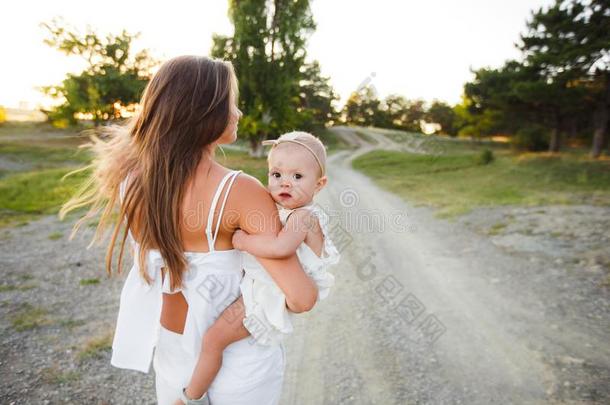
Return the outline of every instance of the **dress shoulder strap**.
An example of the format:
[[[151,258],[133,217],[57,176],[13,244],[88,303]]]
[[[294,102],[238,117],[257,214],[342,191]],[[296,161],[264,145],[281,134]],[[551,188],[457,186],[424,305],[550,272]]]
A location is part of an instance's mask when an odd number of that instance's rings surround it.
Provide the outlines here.
[[[215,242],[218,234],[223,213],[230,189],[237,175],[243,171],[241,170],[237,170],[235,171],[231,171],[224,176],[219,185],[212,200],[208,215],[208,220],[206,226],[206,235],[208,242],[210,252],[215,251]],[[219,213],[216,228],[214,233],[212,236],[212,229],[214,214],[218,200],[228,180],[229,183],[226,189]]]

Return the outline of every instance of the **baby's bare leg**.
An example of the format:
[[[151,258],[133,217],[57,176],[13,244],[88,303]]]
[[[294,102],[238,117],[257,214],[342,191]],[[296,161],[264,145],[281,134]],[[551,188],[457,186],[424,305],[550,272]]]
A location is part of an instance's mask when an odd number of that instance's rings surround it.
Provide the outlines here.
[[[222,355],[225,348],[230,344],[249,336],[249,332],[244,326],[242,322],[245,316],[245,310],[242,296],[241,296],[225,309],[214,323],[206,332],[203,338],[201,352],[196,366],[187,389],[187,395],[191,398],[199,398],[206,392],[216,376],[222,364]]]

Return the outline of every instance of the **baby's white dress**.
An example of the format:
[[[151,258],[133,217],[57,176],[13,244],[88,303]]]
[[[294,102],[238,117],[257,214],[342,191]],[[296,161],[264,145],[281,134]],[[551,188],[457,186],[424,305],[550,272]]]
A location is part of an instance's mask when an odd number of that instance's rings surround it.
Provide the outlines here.
[[[293,331],[291,319],[294,314],[287,309],[285,295],[254,256],[242,251],[244,257],[242,262],[245,273],[240,285],[245,308],[245,317],[242,322],[257,343],[263,345],[273,345],[281,343],[284,337]],[[330,238],[329,231],[329,219],[327,214],[318,206],[312,203],[299,209],[308,209],[317,217],[324,236],[323,247],[320,258],[304,241],[298,246],[296,253],[305,272],[316,282],[318,289],[317,301],[324,299],[329,295],[330,289],[334,284],[335,278],[327,269],[340,261],[340,255]],[[284,226],[288,217],[294,210],[284,208],[277,205],[281,221]]]

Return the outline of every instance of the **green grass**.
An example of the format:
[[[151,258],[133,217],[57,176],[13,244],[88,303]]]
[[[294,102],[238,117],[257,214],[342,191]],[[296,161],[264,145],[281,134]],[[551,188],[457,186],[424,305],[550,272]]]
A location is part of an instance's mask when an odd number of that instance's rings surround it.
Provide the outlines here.
[[[81,378],[81,374],[76,371],[69,371],[65,372],[61,370],[58,366],[54,365],[54,366],[42,368],[40,373],[42,381],[47,384],[56,385],[60,385],[69,383],[75,381],[79,380]]]
[[[224,149],[224,153],[219,149],[216,153],[216,161],[226,167],[235,170],[242,170],[247,173],[260,180],[263,184],[267,185],[268,173],[268,167],[266,158],[260,158],[252,157],[246,152],[236,150]]]
[[[77,356],[78,360],[83,361],[92,358],[97,358],[102,356],[105,352],[110,351],[112,346],[113,333],[108,333],[104,335],[90,339],[78,353]]]
[[[82,125],[72,128],[59,129],[54,127],[49,123],[19,122],[8,122],[0,125],[0,142],[4,143],[7,142],[28,146],[64,148],[75,148],[89,139],[84,130],[92,129],[92,125]]]
[[[10,161],[20,162],[40,168],[51,167],[55,167],[58,165],[65,165],[69,163],[88,163],[92,157],[80,149],[72,148],[47,147],[32,145],[28,145],[17,143],[4,142],[0,144],[0,156]]]
[[[57,213],[62,204],[71,196],[85,178],[87,172],[80,172],[61,181],[62,176],[75,168],[62,168],[46,169],[10,175],[0,179],[0,219],[7,219],[3,217],[18,214],[52,214]]]
[[[77,134],[77,130],[55,130],[44,124],[25,123],[8,125],[0,127],[0,160],[7,162],[10,170],[0,170],[0,227],[26,225],[41,215],[57,213],[62,204],[73,194],[84,179],[86,174],[82,173],[69,177],[62,182],[61,177],[68,172],[89,163],[91,158],[90,154],[75,146],[87,138],[72,136]],[[54,233],[48,236],[52,240],[60,237]],[[59,141],[63,146],[54,145],[54,141]]]
[[[18,212],[8,211],[0,211],[0,228],[11,226],[20,227],[28,225],[30,221],[35,219],[39,216],[36,214],[23,214]]]
[[[23,284],[19,285],[9,284],[4,284],[0,285],[0,292],[17,291],[23,291],[28,290],[33,288],[37,288],[35,284]]]
[[[50,323],[46,317],[47,313],[47,310],[41,307],[34,306],[28,303],[24,303],[12,314],[11,319],[12,324],[15,330],[19,331],[23,331],[35,328]]]
[[[491,228],[488,233],[491,235],[496,235],[501,233],[507,226],[507,224],[506,223],[498,222],[499,223],[495,223]]]
[[[48,239],[53,240],[58,240],[62,238],[63,237],[63,233],[61,232],[54,232],[48,235]]]
[[[438,216],[452,217],[469,211],[472,207],[513,204],[520,205],[575,204],[583,203],[597,205],[610,205],[610,161],[592,161],[583,156],[568,154],[553,157],[543,154],[525,154],[519,155],[501,154],[489,165],[477,165],[477,154],[449,154],[438,156],[420,155],[389,151],[373,151],[354,160],[353,166],[375,180],[383,187],[413,202],[439,208]]]
[[[89,278],[87,279],[81,279],[79,283],[81,284],[79,285],[96,285],[100,283],[100,280],[97,278]]]
[[[79,326],[85,325],[86,323],[84,320],[66,319],[59,321],[58,324],[63,327],[67,328],[71,330]]]

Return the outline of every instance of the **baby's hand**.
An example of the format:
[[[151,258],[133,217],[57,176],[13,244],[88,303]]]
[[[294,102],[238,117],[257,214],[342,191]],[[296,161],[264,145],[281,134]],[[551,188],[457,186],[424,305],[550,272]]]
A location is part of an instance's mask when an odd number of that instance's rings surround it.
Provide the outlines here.
[[[237,229],[233,235],[232,239],[233,247],[236,249],[241,250],[245,250],[245,244],[246,236],[248,236],[248,233],[240,229]]]

